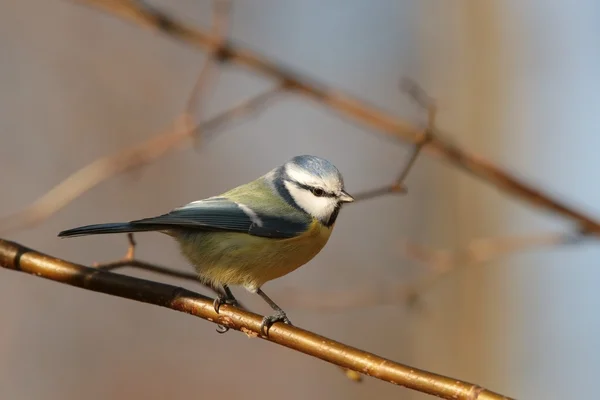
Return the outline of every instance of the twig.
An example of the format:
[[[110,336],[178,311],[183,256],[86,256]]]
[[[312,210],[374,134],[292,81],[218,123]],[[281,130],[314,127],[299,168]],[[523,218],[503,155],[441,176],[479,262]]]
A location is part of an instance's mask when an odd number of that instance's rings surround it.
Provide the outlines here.
[[[533,249],[537,247],[582,244],[586,238],[585,233],[568,234],[564,233],[546,233],[537,235],[485,238],[473,240],[464,248],[456,250],[436,250],[408,241],[404,244],[405,256],[422,263],[432,272],[413,284],[402,282],[388,284],[381,286],[365,285],[349,290],[333,291],[329,289],[326,296],[318,292],[310,292],[305,289],[299,290],[293,287],[287,287],[281,290],[278,297],[284,299],[288,307],[294,307],[322,312],[337,312],[349,309],[366,308],[387,304],[414,303],[421,294],[449,274],[463,268],[477,264],[488,262],[495,258]],[[179,279],[199,284],[215,293],[220,293],[209,286],[203,285],[195,274],[180,271],[138,259],[125,257],[124,259],[101,264],[94,264],[95,268],[111,271],[129,267]],[[133,252],[130,247],[128,255]]]
[[[139,259],[123,259],[117,261],[102,263],[97,263],[93,264],[93,268],[99,269],[99,270],[112,271],[129,267],[136,269],[152,272],[162,275],[185,280],[198,284],[200,284],[197,275],[190,273],[178,271],[170,268],[161,266],[154,263],[147,262]],[[220,293],[219,292],[208,286],[205,286],[216,294]]]
[[[449,274],[462,268],[491,261],[493,259],[523,251],[530,250],[536,247],[581,244],[587,236],[583,233],[545,233],[536,235],[482,238],[471,241],[468,245],[463,248],[455,250],[433,250],[411,242],[405,243],[405,254],[410,258],[418,261],[429,267],[433,273],[429,274],[423,279],[412,286],[409,295],[409,299],[414,299]]]
[[[343,368],[347,368],[379,379],[446,399],[492,400],[508,398],[473,384],[403,365],[290,325],[277,323],[270,328],[266,336],[261,333],[260,328],[262,316],[227,305],[222,306],[218,315],[214,310],[212,300],[197,293],[178,287],[86,267],[46,255],[12,242],[0,239],[0,266],[89,290],[156,305],[187,313],[218,324],[243,332],[250,337],[258,337],[320,359]]]
[[[423,147],[431,138],[430,136],[424,136],[422,141],[415,146],[409,159],[406,164],[402,169],[397,179],[392,184],[358,193],[354,195],[355,202],[367,200],[389,194],[398,193],[405,194],[407,191],[404,182],[417,159]]]
[[[158,265],[140,260],[135,258],[135,252],[136,244],[133,233],[128,233],[127,236],[129,245],[126,255],[122,259],[110,262],[102,263],[93,263],[92,266],[98,270],[111,271],[128,267],[132,268],[156,273],[161,275],[173,277],[193,282],[200,285],[218,295],[225,295],[224,291],[203,283],[199,279],[197,275],[190,273],[182,272]],[[242,303],[238,301],[239,306],[242,308],[246,308]]]
[[[495,258],[533,249],[537,247],[581,244],[588,237],[584,231],[574,233],[546,233],[534,235],[484,238],[472,240],[466,247],[455,250],[434,250],[410,241],[404,243],[404,255],[427,266],[431,273],[411,285],[403,282],[381,286],[365,285],[351,290],[327,291],[327,296],[290,287],[283,289],[278,297],[284,298],[289,307],[295,307],[322,312],[337,312],[349,309],[366,308],[388,304],[408,303],[410,305],[415,304],[420,295],[451,273],[463,268],[477,264],[488,262]],[[103,270],[112,271],[129,267],[179,279],[198,284],[217,294],[223,294],[222,292],[202,283],[195,274],[179,271],[135,258],[135,242],[132,234],[128,234],[129,245],[126,256],[119,260],[100,264],[96,263],[92,267]],[[354,374],[346,373],[349,378],[358,381]],[[248,308],[240,303],[241,308]]]
[[[580,243],[585,236],[578,233],[553,232],[534,235],[497,237],[474,239],[463,248],[455,250],[433,250],[412,242],[406,242],[405,246],[407,256],[426,264],[432,269],[438,271],[445,271],[462,266],[487,262],[495,258],[531,249],[535,247],[567,245]]]
[[[200,100],[203,94],[209,90],[209,86],[213,73],[218,70],[214,68],[218,58],[218,53],[221,45],[225,38],[225,35],[229,27],[230,12],[231,0],[213,0],[213,19],[212,34],[215,39],[215,43],[208,53],[197,79],[193,87],[187,102],[185,110],[182,117],[184,129],[191,132],[194,129],[196,116],[200,107]],[[200,135],[195,135],[198,145]],[[203,114],[200,112],[200,120]]]
[[[132,233],[128,233],[127,236],[129,245],[128,248],[127,252],[124,258],[124,260],[133,260],[135,256],[135,251],[137,243],[136,242],[134,238],[134,234]]]
[[[351,290],[346,289],[337,291],[328,290],[326,296],[316,292],[309,292],[291,287],[283,288],[279,297],[285,297],[285,302],[294,306],[321,312],[336,312],[350,309],[365,308],[384,305],[403,303],[414,305],[422,294],[451,273],[463,268],[491,261],[496,258],[545,246],[552,247],[565,246],[584,243],[586,238],[595,239],[578,231],[577,233],[547,233],[535,235],[488,238],[474,240],[464,248],[453,251],[429,249],[411,242],[405,242],[405,255],[426,265],[431,270],[424,278],[412,283],[401,282],[382,285],[362,285]]]
[[[282,298],[289,307],[308,309],[320,312],[335,312],[348,309],[365,308],[386,304],[395,304],[405,302],[412,292],[411,287],[403,283],[387,285],[383,287],[362,286],[351,291],[343,290],[336,292],[328,290],[326,296],[319,292],[314,293],[290,287],[281,290],[277,297]],[[112,271],[131,268],[154,273],[164,276],[180,279],[200,285],[216,294],[221,293],[208,285],[203,285],[195,274],[181,271],[138,259],[122,259],[117,261],[102,263],[95,263],[91,266],[97,269],[107,271]],[[241,302],[240,307],[248,309]]]
[[[296,92],[327,106],[354,120],[378,131],[412,143],[417,143],[422,139],[423,133],[415,127],[377,109],[373,106],[330,88],[326,85],[308,78],[289,68],[285,67],[254,51],[249,50],[228,40],[221,45],[221,53],[223,60],[242,66],[257,73],[285,82],[294,87]],[[596,234],[600,234],[600,222],[558,199],[536,188],[481,157],[468,152],[444,139],[442,135],[437,129],[423,150],[453,164],[470,173],[507,192],[543,209],[560,214],[571,220],[584,230]],[[196,47],[205,50],[212,48],[215,40],[211,35],[179,21],[159,10],[142,6],[138,2],[107,0],[73,0],[86,5],[93,6],[105,12],[145,27],[153,29]]]
[[[224,40],[224,35],[229,25],[230,1],[222,0],[213,0],[213,22],[212,33],[215,38],[215,42],[210,51],[200,72],[186,104],[185,113],[190,117],[190,123],[187,127],[188,130],[193,130],[194,122],[193,114],[199,107],[202,88],[206,86],[210,73],[211,68],[210,64],[213,64],[215,56]]]
[[[94,161],[71,175],[20,212],[0,218],[0,235],[16,229],[20,229],[40,223],[64,207],[87,191],[108,179],[118,174],[141,166],[159,158],[183,145],[190,135],[187,131],[183,131],[176,129],[170,129],[148,140]],[[253,97],[222,113],[200,125],[193,132],[214,132],[221,128],[227,123],[257,111],[266,104],[269,100],[282,91],[282,86],[278,86]]]
[[[214,60],[212,56],[205,58],[203,66],[199,74],[196,82],[192,90],[185,110],[181,117],[182,119],[182,130],[193,135],[195,123],[195,118],[194,116],[196,113],[201,114],[196,111],[200,102],[200,98],[203,92],[209,89],[209,84],[211,80],[214,69],[213,66]],[[194,135],[197,141],[201,135]]]
[[[110,271],[119,270],[125,268],[132,268],[155,273],[162,275],[185,280],[200,285],[214,293],[215,295],[224,294],[223,292],[201,282],[195,274],[179,271],[152,263],[137,259],[124,259],[105,263],[97,263],[92,266],[99,270]],[[238,300],[238,303],[241,308],[247,308],[242,302]]]
[[[361,201],[381,196],[386,194],[399,193],[405,194],[407,191],[404,183],[410,171],[414,165],[422,149],[432,138],[432,134],[435,130],[436,107],[431,100],[425,100],[424,93],[414,82],[409,85],[405,80],[406,90],[417,103],[428,111],[428,124],[421,140],[416,143],[413,149],[411,156],[408,161],[402,169],[397,178],[391,185],[387,185],[379,188],[357,193],[354,197],[356,201]]]

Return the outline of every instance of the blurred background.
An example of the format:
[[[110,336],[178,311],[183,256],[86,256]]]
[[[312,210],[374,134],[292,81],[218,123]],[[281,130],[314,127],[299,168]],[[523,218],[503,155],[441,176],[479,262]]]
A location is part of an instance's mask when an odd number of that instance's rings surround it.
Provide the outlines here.
[[[328,246],[310,264],[264,287],[298,326],[405,364],[468,381],[519,399],[593,398],[600,364],[599,245],[592,243],[569,247],[536,249],[456,271],[422,294],[422,307],[414,311],[401,302],[330,311],[301,305],[331,296],[412,283],[429,272],[423,265],[407,257],[401,244],[407,239],[437,249],[461,247],[478,238],[568,230],[571,224],[514,199],[445,163],[423,155],[408,178],[409,195],[380,197],[344,208]],[[423,125],[423,114],[397,86],[402,76],[416,80],[439,105],[438,125],[456,142],[593,216],[600,216],[600,191],[596,183],[600,93],[600,5],[597,1],[501,0],[480,1],[388,0],[252,0],[234,2],[231,38],[348,93],[354,94],[415,125]],[[356,385],[328,363],[234,332],[218,336],[214,325],[185,314],[91,292],[0,269],[0,398],[10,400],[46,399],[178,399],[204,397],[287,399],[323,398],[340,399],[391,398],[418,399],[429,397],[370,378]],[[66,0],[2,0],[0,16],[0,182],[0,216],[18,211],[85,164],[150,137],[167,128],[184,107],[205,55],[194,48]],[[286,96],[257,116],[222,132],[199,148],[187,147],[134,172],[122,174],[90,190],[39,226],[13,233],[6,237],[41,251],[87,265],[123,257],[126,237],[115,235],[58,240],[58,231],[89,223],[129,220],[158,214],[195,199],[211,196],[253,179],[295,155],[306,153],[327,157],[343,172],[350,194],[392,182],[412,149],[362,128],[301,97]],[[213,115],[269,87],[273,83],[233,66],[224,66],[203,114]],[[185,271],[191,270],[169,237],[150,233],[137,235],[139,257]],[[210,26],[210,0],[154,0],[150,3],[204,29]],[[236,287],[233,293],[259,313],[270,312],[263,303]],[[193,284],[135,271],[125,273],[202,290]]]

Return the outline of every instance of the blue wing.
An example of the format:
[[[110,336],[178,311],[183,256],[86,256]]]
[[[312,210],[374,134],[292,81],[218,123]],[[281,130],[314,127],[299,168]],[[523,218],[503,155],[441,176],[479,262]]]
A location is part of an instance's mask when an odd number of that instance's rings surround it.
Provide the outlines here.
[[[158,227],[171,228],[182,227],[208,231],[222,231],[241,232],[256,236],[275,238],[292,238],[305,232],[312,221],[308,218],[304,219],[297,216],[284,215],[275,217],[265,212],[253,210],[242,204],[220,197],[215,197],[191,203],[187,205],[160,216],[133,221],[129,222],[131,226],[141,228],[145,225]]]

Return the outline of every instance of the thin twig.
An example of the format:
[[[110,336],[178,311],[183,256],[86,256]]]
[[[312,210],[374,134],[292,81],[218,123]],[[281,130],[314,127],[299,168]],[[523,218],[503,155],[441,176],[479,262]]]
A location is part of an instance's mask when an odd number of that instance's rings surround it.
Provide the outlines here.
[[[307,309],[320,312],[337,312],[350,309],[365,308],[387,304],[393,304],[404,303],[412,292],[411,287],[403,283],[399,283],[378,287],[361,285],[361,288],[354,288],[350,291],[346,290],[334,291],[328,290],[326,296],[321,292],[311,292],[290,287],[280,290],[277,297],[282,299],[289,307]],[[208,285],[203,285],[195,274],[181,271],[138,259],[123,259],[104,263],[93,263],[93,267],[100,270],[113,271],[129,268],[155,273],[160,275],[174,278],[200,285],[216,294],[221,293]],[[240,303],[242,309],[246,307]]]
[[[192,89],[189,97],[182,117],[184,129],[191,133],[196,123],[196,118],[202,119],[202,108],[200,104],[202,98],[206,96],[211,87],[210,83],[213,81],[214,73],[219,71],[215,66],[218,61],[218,53],[221,45],[229,28],[231,0],[213,0],[212,34],[215,39],[214,45],[210,50],[207,55],[197,79]],[[195,135],[196,144],[198,146],[201,135]]]
[[[416,298],[451,273],[463,268],[488,262],[494,259],[539,247],[563,246],[583,243],[587,236],[580,233],[545,233],[536,235],[483,238],[473,240],[466,247],[455,250],[435,250],[410,242],[405,242],[405,253],[407,257],[425,264],[432,272],[419,281],[411,286],[409,298]]]
[[[170,129],[146,141],[121,150],[111,155],[96,160],[71,175],[24,209],[18,212],[0,219],[0,235],[17,229],[21,229],[41,223],[87,191],[108,179],[120,173],[140,167],[163,156],[169,152],[182,147],[190,135],[187,131],[182,131],[178,129]],[[276,95],[283,90],[281,84],[267,91],[257,95],[220,114],[197,127],[193,132],[215,132],[226,124],[257,111]]]
[[[414,126],[385,113],[367,103],[333,89],[324,84],[308,78],[290,68],[285,67],[254,51],[249,50],[228,40],[221,45],[221,55],[224,60],[293,86],[296,92],[327,106],[354,120],[378,131],[412,143],[418,143],[422,138],[422,132]],[[580,228],[591,233],[600,234],[600,222],[551,195],[546,193],[479,156],[468,152],[442,137],[446,136],[436,129],[431,140],[424,147],[424,151],[451,163],[456,166],[511,194],[543,209],[557,213],[573,221]],[[166,13],[155,8],[144,7],[139,2],[107,0],[73,0],[79,3],[94,7],[112,15],[162,33],[201,49],[207,50],[212,48],[215,40],[211,35],[175,19]]]
[[[137,259],[122,259],[117,261],[102,263],[95,263],[91,266],[99,270],[110,271],[120,270],[126,268],[131,268],[141,270],[188,281],[195,283],[212,292],[216,295],[223,295],[225,293],[208,285],[203,284],[195,274],[179,271],[152,263]],[[247,308],[242,302],[238,301],[239,306],[242,308]]]
[[[189,116],[191,121],[187,128],[191,131],[194,125],[194,113],[199,107],[202,89],[206,84],[209,77],[211,68],[207,66],[214,60],[216,54],[225,38],[225,34],[229,27],[230,1],[226,0],[213,0],[213,19],[212,34],[215,38],[215,42],[207,55],[206,61],[201,70],[191,92],[185,107],[185,113]]]
[[[410,171],[414,165],[424,145],[430,140],[430,136],[424,136],[423,140],[414,146],[413,150],[409,159],[400,172],[398,177],[392,184],[358,193],[354,194],[355,202],[367,200],[389,194],[398,193],[405,194],[407,191],[404,182]]]
[[[194,282],[211,291],[217,295],[225,295],[224,291],[218,289],[209,285],[202,283],[198,276],[194,274],[178,271],[152,263],[146,262],[135,258],[136,241],[135,241],[133,233],[127,233],[128,243],[128,248],[126,254],[122,259],[110,262],[100,263],[93,263],[92,266],[99,270],[112,271],[128,267],[155,273]],[[247,308],[239,302],[240,307]]]
[[[525,236],[515,236],[479,239],[473,241],[465,248],[453,251],[437,250],[429,249],[411,242],[405,242],[405,255],[426,265],[430,270],[424,277],[413,283],[407,282],[401,282],[378,285],[361,285],[355,288],[336,291],[329,289],[326,296],[318,292],[309,292],[304,289],[300,290],[290,287],[283,288],[279,296],[284,298],[289,307],[299,307],[320,312],[337,312],[349,309],[365,309],[371,307],[404,303],[412,306],[416,305],[421,295],[450,274],[464,268],[488,262],[496,258],[534,249],[540,247],[553,247],[583,244],[588,237],[583,232],[571,233],[547,233]]]
[[[191,273],[183,272],[138,259],[124,259],[116,261],[103,263],[95,263],[91,266],[99,270],[112,271],[129,267],[162,275],[185,280],[198,284],[200,284],[200,282],[197,275]],[[219,292],[208,286],[205,286],[216,294],[220,293]]]
[[[447,399],[474,399],[485,400],[506,399],[508,398],[473,384],[404,365],[335,341],[288,324],[277,323],[272,326],[265,336],[261,331],[262,316],[227,305],[220,307],[219,314],[215,312],[212,300],[197,293],[178,287],[86,267],[46,255],[12,242],[0,239],[0,266],[84,289],[156,305],[193,315],[212,322],[243,332],[250,337],[258,337],[320,359],[335,365],[415,390]]]
[[[399,174],[397,178],[392,184],[363,192],[357,193],[354,197],[356,201],[361,201],[381,196],[386,194],[399,193],[405,194],[407,191],[404,183],[408,175],[415,163],[423,148],[432,138],[432,134],[435,130],[436,107],[432,101],[425,101],[424,92],[414,83],[405,89],[409,94],[419,105],[427,110],[428,116],[428,124],[422,137],[414,146],[413,150],[409,159]]]
[[[137,243],[136,242],[133,233],[129,233],[127,234],[128,242],[128,249],[126,254],[124,258],[124,260],[133,260],[135,257],[135,251]]]
[[[204,61],[204,63],[192,90],[185,110],[181,117],[182,119],[183,131],[193,135],[195,123],[195,115],[199,113],[200,117],[202,113],[198,111],[201,95],[210,89],[209,85],[213,80],[213,73],[216,69],[214,68],[214,59],[211,57],[207,57]],[[195,135],[195,137],[198,141],[201,135]]]
[[[156,264],[143,261],[135,258],[135,252],[137,244],[134,238],[134,233],[127,233],[128,247],[126,254],[122,259],[114,261],[102,263],[97,262],[92,264],[94,268],[107,271],[111,271],[124,268],[129,267],[156,273],[163,275],[191,281],[195,283],[200,283],[197,275],[189,273],[181,272],[162,266]],[[221,293],[208,285],[204,286],[217,294]]]
[[[280,290],[278,297],[283,299],[288,306],[322,312],[338,312],[350,309],[367,308],[384,305],[407,303],[412,303],[424,292],[440,281],[446,276],[462,268],[488,262],[496,258],[541,247],[563,246],[584,243],[585,233],[544,233],[535,235],[484,238],[471,241],[466,247],[456,250],[434,250],[409,241],[404,242],[404,255],[427,266],[431,273],[414,283],[401,282],[382,285],[365,285],[355,288],[336,291],[328,289],[326,294],[289,287]],[[179,271],[153,263],[133,258],[129,259],[126,257],[120,260],[99,264],[93,264],[94,268],[110,271],[129,267],[183,280],[201,285],[217,294],[222,293],[209,286],[203,285],[195,274]],[[131,244],[127,254],[132,253]]]

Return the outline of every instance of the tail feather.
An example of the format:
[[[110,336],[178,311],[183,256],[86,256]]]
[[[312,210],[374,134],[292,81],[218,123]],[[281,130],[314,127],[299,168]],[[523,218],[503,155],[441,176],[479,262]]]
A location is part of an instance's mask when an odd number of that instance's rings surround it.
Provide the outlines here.
[[[123,223],[110,223],[89,225],[75,228],[63,231],[58,234],[59,237],[72,237],[90,235],[103,234],[124,233],[148,231],[154,231],[162,228],[152,225],[134,225],[128,222]]]

